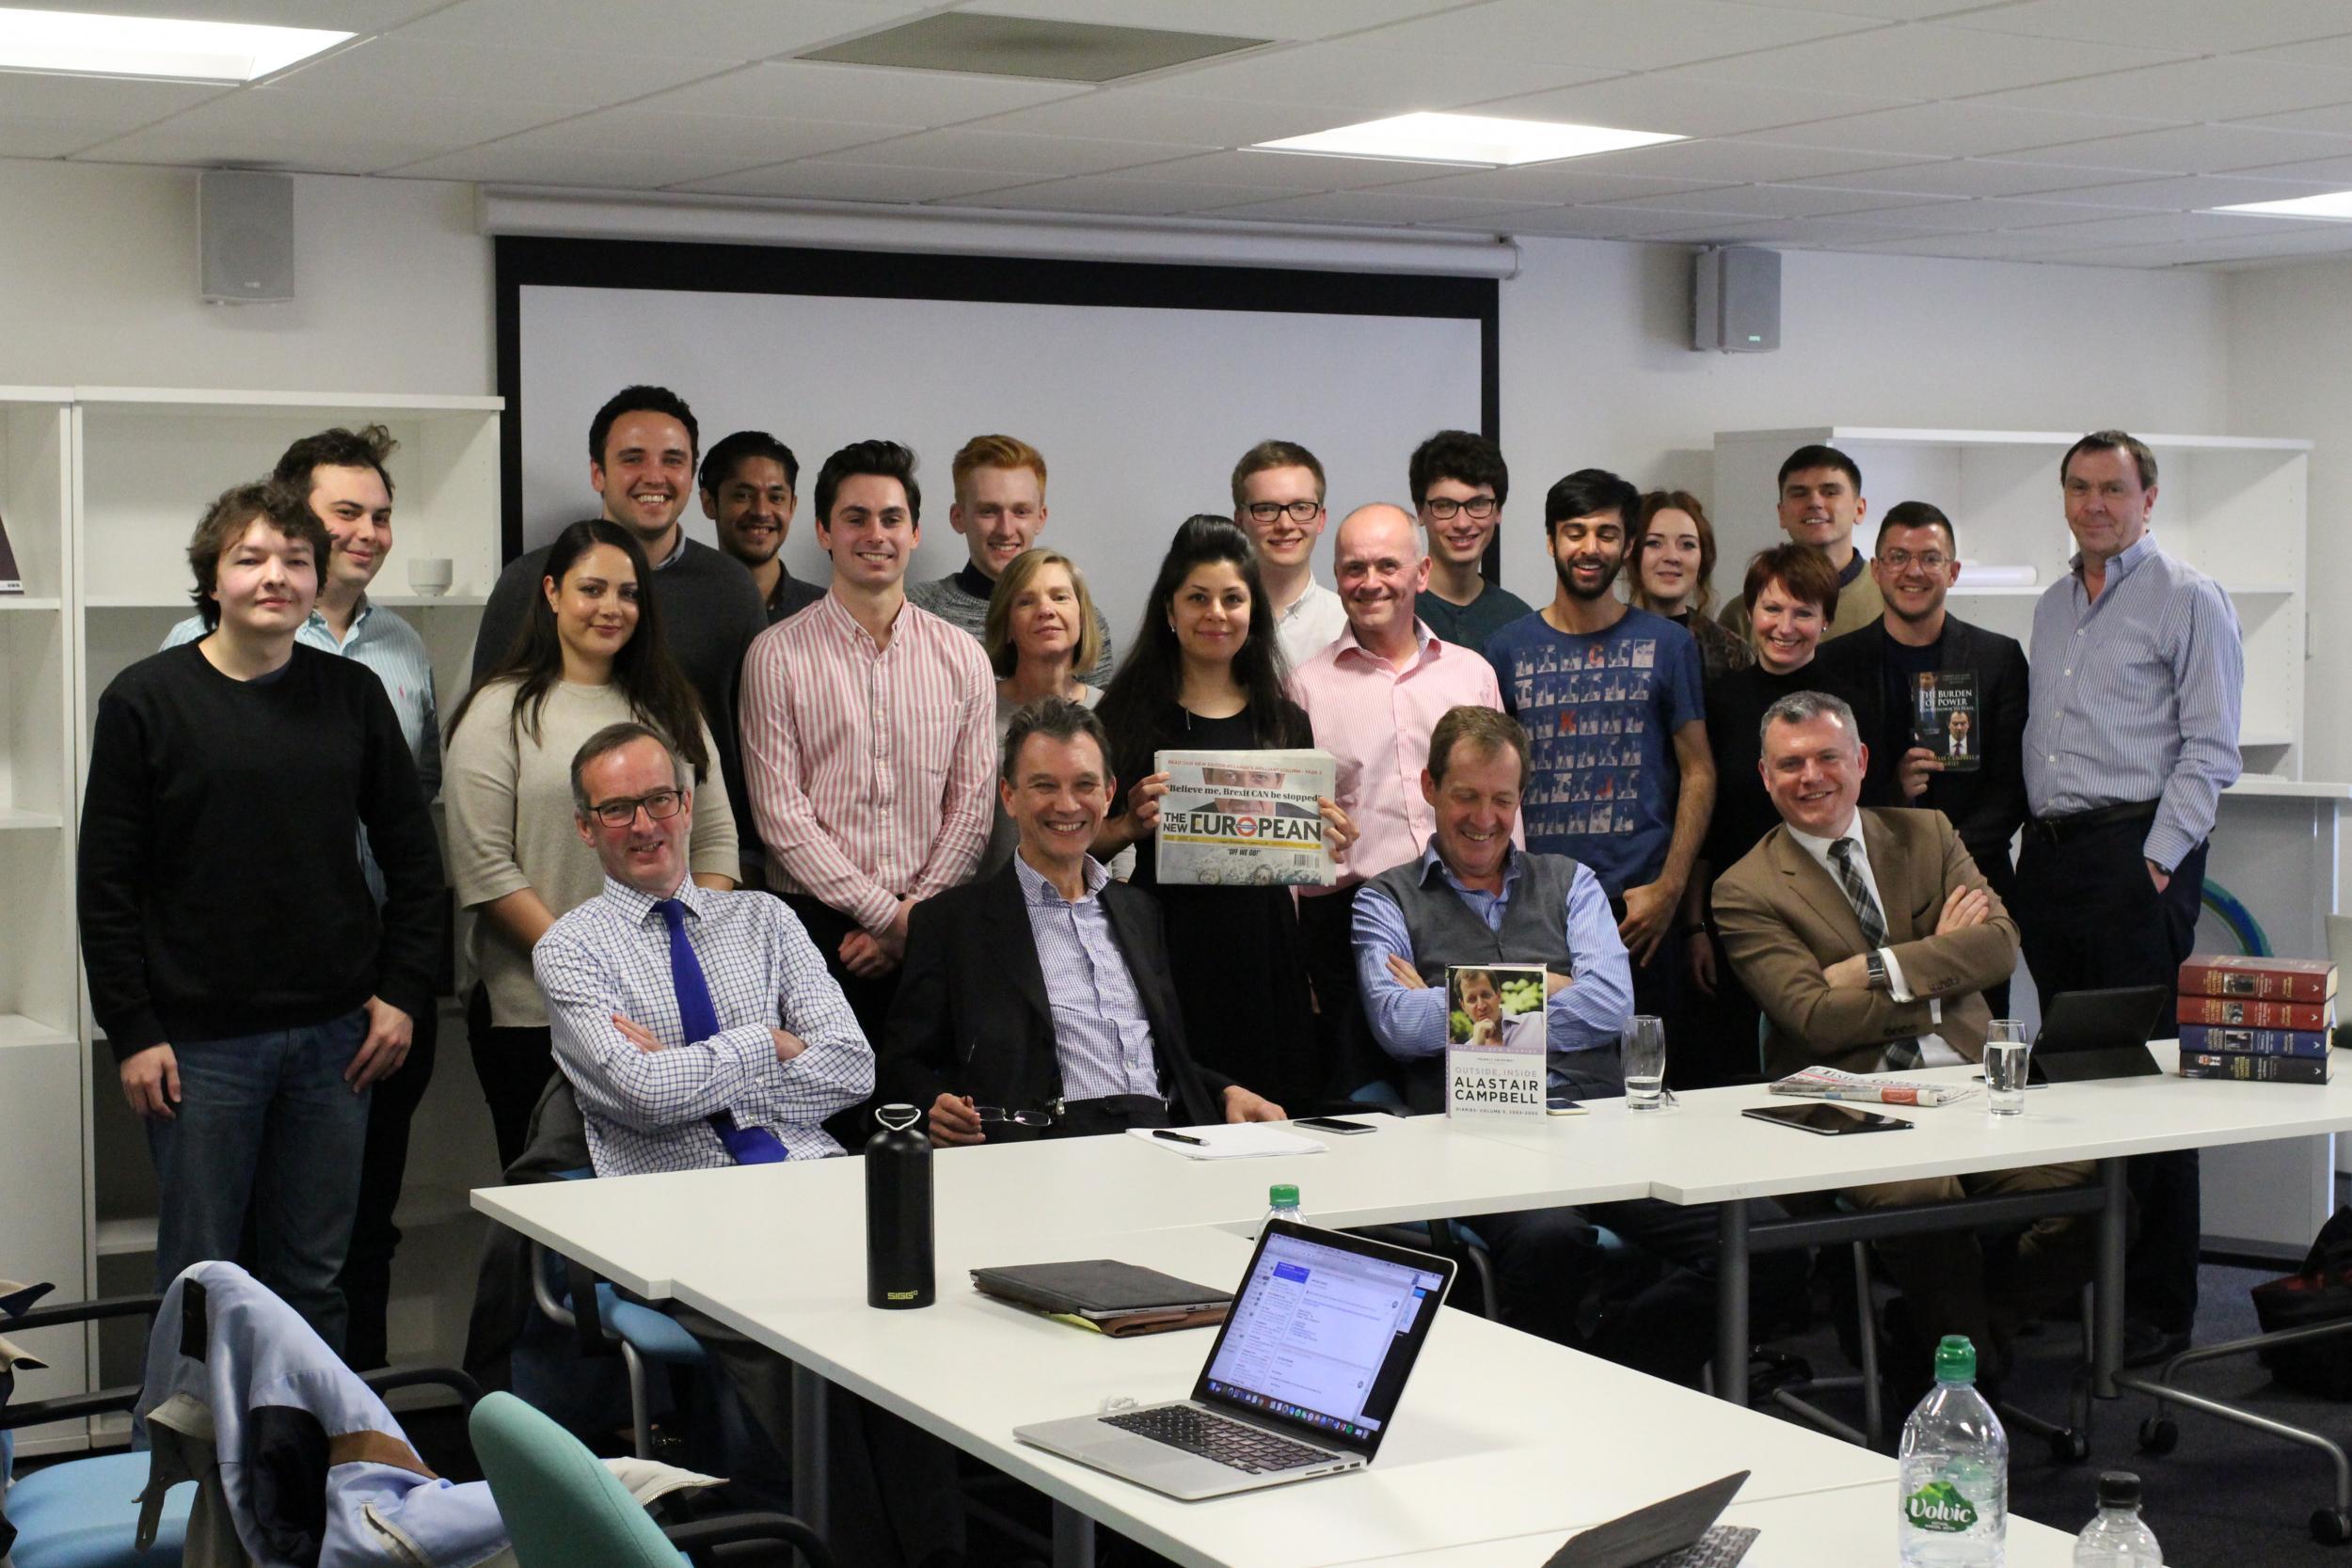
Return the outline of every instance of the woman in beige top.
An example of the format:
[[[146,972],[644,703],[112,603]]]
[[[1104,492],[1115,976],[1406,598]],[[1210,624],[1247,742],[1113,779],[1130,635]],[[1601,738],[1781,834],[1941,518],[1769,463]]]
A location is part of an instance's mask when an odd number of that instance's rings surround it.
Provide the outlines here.
[[[553,1068],[548,1016],[532,973],[530,950],[558,917],[599,894],[604,879],[597,856],[577,832],[569,765],[582,742],[608,724],[634,718],[671,736],[694,771],[691,865],[698,884],[730,889],[739,870],[739,845],[712,736],[691,687],[666,650],[644,551],[626,529],[599,518],[566,528],[548,551],[542,589],[514,646],[456,710],[448,726],[444,772],[450,864],[459,907],[475,912],[470,949],[479,981],[468,1004],[470,1053],[492,1117],[502,1167],[521,1154],[532,1111]]]
[[[1000,744],[1013,716],[1022,706],[1045,697],[1060,696],[1092,708],[1102,693],[1077,679],[1075,670],[1091,670],[1102,655],[1099,623],[1084,576],[1069,558],[1051,549],[1031,548],[1013,559],[999,576],[986,615],[980,640],[997,678],[996,732]],[[1018,842],[1018,834],[1000,800],[996,799],[990,840],[973,878],[977,880],[1005,866]]]

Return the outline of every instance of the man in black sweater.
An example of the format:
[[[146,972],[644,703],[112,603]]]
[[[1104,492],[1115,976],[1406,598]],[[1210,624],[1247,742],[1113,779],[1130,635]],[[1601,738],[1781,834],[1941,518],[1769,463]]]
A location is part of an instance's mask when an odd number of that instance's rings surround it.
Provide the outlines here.
[[[146,1123],[162,1189],[156,1259],[158,1290],[195,1261],[235,1258],[251,1211],[255,1273],[340,1349],[347,1314],[338,1284],[358,1201],[372,1085],[404,1064],[417,1016],[430,1007],[443,918],[437,842],[399,721],[378,678],[366,668],[294,642],[313,606],[328,538],[302,496],[278,485],[241,485],[219,498],[200,523],[188,551],[209,635],[133,664],[108,686],[96,713],[79,850],[79,911],[93,1011],[118,1059],[124,1095]],[[356,848],[363,827],[386,884],[380,918]]]
[[[749,812],[740,761],[737,712],[738,685],[744,653],[769,624],[766,606],[748,568],[729,555],[686,536],[680,519],[697,486],[698,423],[686,403],[665,388],[632,385],[608,400],[593,419],[589,432],[590,482],[602,499],[602,516],[634,531],[654,570],[649,591],[660,596],[663,632],[669,650],[696,690],[713,736],[747,860],[760,841]],[[476,687],[500,668],[523,626],[530,601],[544,591],[546,546],[520,555],[502,571],[484,610],[472,658],[471,680]],[[744,885],[762,886],[759,876],[748,875]]]

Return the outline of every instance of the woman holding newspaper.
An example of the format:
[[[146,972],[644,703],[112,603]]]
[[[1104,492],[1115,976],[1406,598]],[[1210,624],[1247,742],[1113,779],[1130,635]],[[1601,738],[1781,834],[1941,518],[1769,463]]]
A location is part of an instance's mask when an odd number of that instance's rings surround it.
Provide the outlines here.
[[[1170,970],[1193,1054],[1203,1067],[1236,1077],[1280,1104],[1301,1110],[1354,1086],[1330,1083],[1336,1066],[1320,1058],[1306,962],[1291,891],[1267,880],[1215,885],[1171,883],[1160,875],[1158,831],[1170,780],[1154,763],[1158,752],[1278,752],[1312,747],[1306,713],[1285,695],[1273,614],[1248,536],[1226,517],[1199,515],[1181,526],[1155,580],[1141,626],[1099,707],[1114,747],[1113,767],[1122,789],[1093,851],[1103,861],[1131,845],[1137,850],[1133,883],[1154,890],[1165,911]],[[1336,863],[1358,834],[1344,813],[1325,794],[1314,799],[1325,855]]]

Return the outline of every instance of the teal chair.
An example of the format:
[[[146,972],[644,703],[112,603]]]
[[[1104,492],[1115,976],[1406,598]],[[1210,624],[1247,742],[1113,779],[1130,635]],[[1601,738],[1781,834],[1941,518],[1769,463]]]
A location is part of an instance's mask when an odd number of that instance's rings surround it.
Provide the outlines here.
[[[682,1555],[692,1563],[721,1545],[763,1542],[797,1550],[810,1568],[833,1568],[833,1558],[821,1540],[802,1522],[782,1514],[750,1513],[671,1527],[659,1526],[600,1460],[557,1423],[510,1394],[487,1394],[473,1409],[468,1421],[472,1446],[510,1536],[518,1568],[677,1568]]]

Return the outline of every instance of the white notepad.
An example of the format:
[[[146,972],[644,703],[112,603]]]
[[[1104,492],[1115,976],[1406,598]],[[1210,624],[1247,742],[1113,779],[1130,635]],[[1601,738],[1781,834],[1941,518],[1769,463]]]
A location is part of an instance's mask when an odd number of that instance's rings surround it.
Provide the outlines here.
[[[1259,1123],[1235,1123],[1168,1129],[1202,1141],[1197,1144],[1154,1136],[1151,1129],[1128,1129],[1128,1134],[1162,1150],[1194,1160],[1217,1160],[1326,1153],[1328,1146],[1323,1141],[1282,1130],[1278,1125]]]

